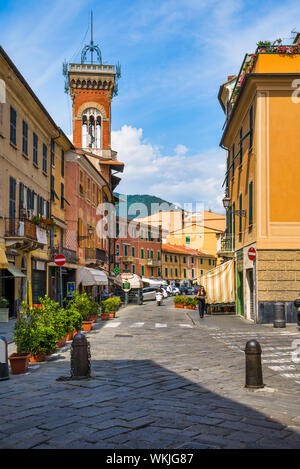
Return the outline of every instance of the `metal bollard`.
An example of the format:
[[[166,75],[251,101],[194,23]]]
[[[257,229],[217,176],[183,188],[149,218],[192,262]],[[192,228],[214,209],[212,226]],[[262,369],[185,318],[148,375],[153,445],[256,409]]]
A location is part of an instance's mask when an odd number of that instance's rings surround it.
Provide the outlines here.
[[[282,302],[276,302],[274,306],[274,314],[275,312],[274,320],[274,328],[284,328],[286,327],[285,308],[285,304]]]
[[[0,336],[0,380],[8,380],[9,378],[8,358],[7,347],[7,340],[5,336],[1,335]]]
[[[71,379],[86,379],[91,377],[90,349],[88,341],[83,333],[78,333],[74,338],[72,343],[71,350]]]
[[[251,340],[246,343],[245,351],[246,363],[246,382],[245,387],[248,388],[256,389],[264,387],[263,381],[261,359],[261,354],[262,352],[260,344],[255,340]]]

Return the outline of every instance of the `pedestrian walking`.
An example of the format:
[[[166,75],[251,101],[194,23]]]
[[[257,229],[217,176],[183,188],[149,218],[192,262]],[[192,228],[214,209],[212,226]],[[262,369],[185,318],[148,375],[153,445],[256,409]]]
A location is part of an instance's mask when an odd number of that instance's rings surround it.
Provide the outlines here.
[[[197,293],[196,298],[198,301],[198,309],[200,318],[202,318],[204,317],[205,307],[206,306],[205,304],[206,292],[203,286],[200,285],[200,287]]]

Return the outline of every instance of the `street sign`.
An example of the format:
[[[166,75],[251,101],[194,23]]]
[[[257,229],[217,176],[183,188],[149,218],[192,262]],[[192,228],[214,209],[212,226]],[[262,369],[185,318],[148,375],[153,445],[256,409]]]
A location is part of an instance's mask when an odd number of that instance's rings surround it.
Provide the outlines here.
[[[71,297],[75,295],[75,282],[67,282],[67,297]]]
[[[131,287],[130,282],[125,282],[122,284],[122,288],[124,292],[127,292],[131,290]]]
[[[248,251],[248,257],[250,261],[254,261],[256,258],[256,251],[254,247],[250,247]]]
[[[56,265],[61,267],[62,266],[66,263],[66,257],[64,255],[58,254],[54,259],[54,261]]]
[[[119,267],[115,267],[113,270],[113,272],[116,274],[114,275],[119,275],[120,271],[120,268]]]

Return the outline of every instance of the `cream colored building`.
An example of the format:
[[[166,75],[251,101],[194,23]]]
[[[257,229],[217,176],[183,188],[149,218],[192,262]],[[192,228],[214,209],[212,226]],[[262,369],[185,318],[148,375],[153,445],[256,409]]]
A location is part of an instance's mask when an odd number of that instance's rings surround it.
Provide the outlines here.
[[[49,259],[48,242],[50,214],[49,194],[50,186],[51,143],[61,132],[21,74],[2,48],[0,48],[0,72],[1,94],[0,115],[0,256],[0,296],[6,297],[10,304],[10,316],[16,315],[21,300],[28,300],[29,304],[37,302],[38,298],[47,292],[47,264]]]

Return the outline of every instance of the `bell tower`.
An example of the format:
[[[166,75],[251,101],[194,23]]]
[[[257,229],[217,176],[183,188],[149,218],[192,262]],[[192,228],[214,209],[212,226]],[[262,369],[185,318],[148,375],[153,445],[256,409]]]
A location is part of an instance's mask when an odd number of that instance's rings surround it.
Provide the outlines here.
[[[73,102],[72,108],[73,120],[73,142],[74,146],[94,154],[96,158],[115,159],[116,155],[111,149],[111,103],[113,96],[116,96],[118,92],[118,80],[121,76],[120,64],[115,66],[103,64],[100,48],[94,44],[93,35],[93,14],[91,11],[91,39],[89,44],[84,46],[81,55],[81,63],[70,63],[68,66],[64,65],[65,75],[68,75],[68,81],[67,85]]]

